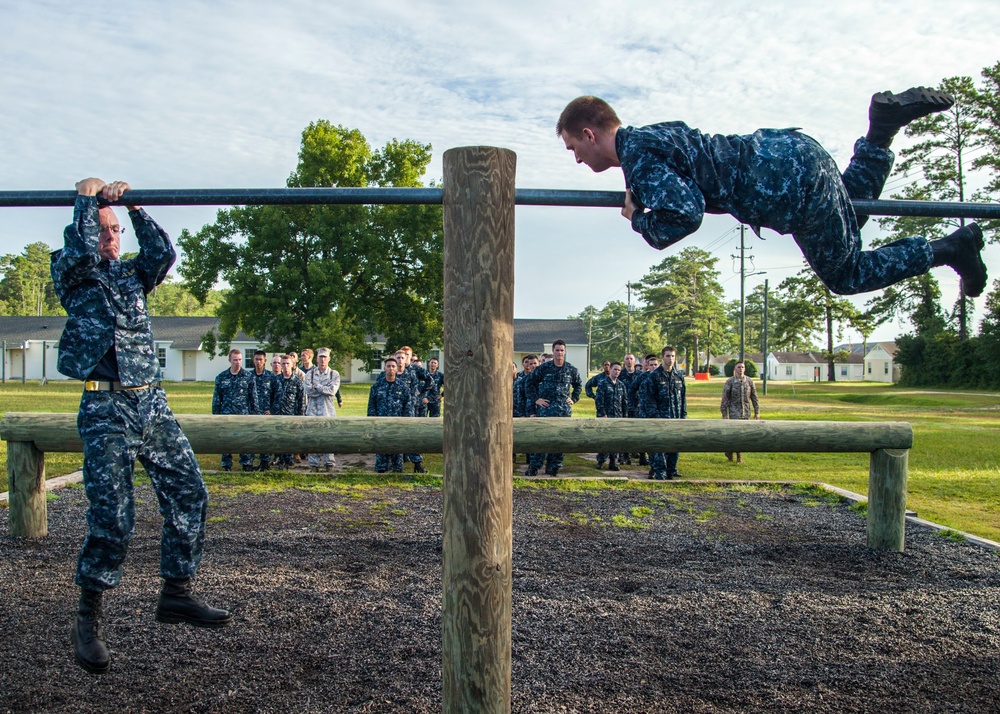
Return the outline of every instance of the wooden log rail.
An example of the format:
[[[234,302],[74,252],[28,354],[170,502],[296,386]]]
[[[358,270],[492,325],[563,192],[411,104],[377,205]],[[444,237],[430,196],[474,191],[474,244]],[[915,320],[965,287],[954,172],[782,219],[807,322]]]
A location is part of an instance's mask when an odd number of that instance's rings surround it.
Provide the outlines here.
[[[864,422],[605,419],[513,419],[513,450],[518,453],[560,452],[579,453],[622,451],[672,452],[849,452],[870,453],[868,520],[868,545],[875,549],[903,551],[908,451],[913,445],[912,427],[906,422]],[[443,420],[390,418],[181,415],[176,416],[196,453],[209,454],[246,451],[280,453],[443,453]],[[7,413],[0,422],[0,437],[7,442],[11,535],[36,537],[45,536],[44,452],[83,452],[73,413]]]

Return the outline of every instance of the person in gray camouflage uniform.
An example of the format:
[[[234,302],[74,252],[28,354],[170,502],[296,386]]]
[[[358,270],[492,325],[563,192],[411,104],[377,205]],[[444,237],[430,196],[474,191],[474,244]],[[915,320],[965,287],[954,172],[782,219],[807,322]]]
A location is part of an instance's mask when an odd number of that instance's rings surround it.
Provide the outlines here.
[[[139,245],[139,256],[119,261],[121,227],[112,208],[98,208],[98,193],[107,202],[117,202],[130,187],[126,182],[89,178],[78,181],[73,223],[64,230],[64,247],[51,255],[51,273],[56,292],[69,317],[59,343],[58,370],[66,376],[85,381],[77,422],[84,449],[83,482],[90,505],[87,514],[88,531],[80,551],[75,582],[81,589],[77,615],[71,633],[75,659],[88,673],[108,672],[111,660],[104,641],[102,617],[103,592],[118,585],[135,522],[133,483],[135,459],[140,460],[158,496],[162,521],[160,571],[164,581],[155,616],[161,622],[220,628],[231,621],[229,612],[209,607],[193,596],[190,586],[202,556],[209,499],[195,455],[165,401],[145,297],[164,279],[176,256],[168,236],[139,206],[127,206]]]
[[[383,373],[370,390],[367,413],[368,417],[412,417],[415,413],[414,404],[415,398],[411,384],[399,377],[399,365],[396,357],[390,357],[385,360]],[[383,454],[379,453],[375,458],[375,468],[377,473],[384,473],[390,471],[399,473],[403,472],[403,454]]]
[[[212,404],[212,414],[221,415],[246,415],[258,413],[257,396],[252,370],[243,368],[243,351],[234,348],[229,351],[228,356],[230,367],[216,376]],[[240,453],[239,459],[243,472],[253,471],[253,453]],[[223,453],[221,457],[221,470],[230,471],[233,463],[231,453]]]
[[[752,417],[755,421],[760,419],[760,405],[756,390],[752,379],[745,374],[745,362],[739,361],[734,366],[734,374],[724,384],[720,406],[722,419],[735,419],[748,420]],[[742,463],[742,456],[741,452],[735,452],[737,463]],[[734,452],[727,451],[725,454],[728,460],[732,461]]]
[[[832,157],[812,138],[796,130],[761,129],[750,135],[708,135],[677,121],[638,128],[623,126],[612,108],[604,100],[588,96],[571,101],[558,120],[556,131],[579,163],[587,164],[595,173],[620,166],[627,186],[622,214],[653,248],[664,249],[699,229],[705,213],[726,213],[751,226],[758,235],[762,226],[793,237],[816,274],[836,294],[852,294],[880,289],[946,264],[962,277],[966,296],[979,297],[988,278],[980,254],[984,244],[980,226],[971,223],[943,239],[930,242],[921,237],[906,238],[870,251],[861,251],[860,228],[866,220],[857,218],[851,199],[875,199],[880,195],[895,158],[888,147],[896,133],[915,119],[949,109],[955,101],[949,95],[919,86],[899,94],[884,92],[873,95],[869,110],[869,132],[856,142],[850,165],[842,175]]]

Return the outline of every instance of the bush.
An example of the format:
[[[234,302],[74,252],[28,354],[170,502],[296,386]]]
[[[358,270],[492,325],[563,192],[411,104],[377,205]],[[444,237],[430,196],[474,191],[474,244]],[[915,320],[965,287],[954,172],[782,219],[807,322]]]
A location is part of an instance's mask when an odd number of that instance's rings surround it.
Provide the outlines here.
[[[709,374],[712,376],[720,376],[720,371],[718,365],[714,364],[709,364]]]
[[[756,365],[753,361],[749,359],[745,361],[746,368],[745,375],[752,378],[758,377],[759,373]],[[731,358],[725,365],[725,375],[729,377],[733,376],[736,363],[739,361],[735,358]]]

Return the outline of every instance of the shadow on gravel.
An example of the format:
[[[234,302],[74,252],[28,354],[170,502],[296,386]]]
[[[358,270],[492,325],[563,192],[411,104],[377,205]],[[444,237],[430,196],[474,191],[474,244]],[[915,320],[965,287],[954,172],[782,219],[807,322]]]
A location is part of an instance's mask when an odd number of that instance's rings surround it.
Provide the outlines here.
[[[865,521],[846,507],[811,495],[771,489],[729,491],[670,485],[617,485],[607,488],[518,487],[514,499],[512,709],[516,712],[915,711],[996,712],[1000,695],[1000,559],[995,553],[910,527],[905,554],[874,553],[865,547]],[[256,493],[214,485],[207,547],[197,587],[208,602],[233,609],[236,623],[218,632],[155,624],[160,518],[150,487],[137,486],[138,522],[122,586],[106,595],[106,637],[112,653],[112,670],[102,677],[87,675],[73,663],[68,637],[77,592],[73,582],[76,555],[84,532],[86,501],[81,489],[64,490],[49,506],[49,538],[33,541],[9,538],[6,514],[0,513],[0,705],[1,712],[440,712],[441,492],[432,482],[383,484],[360,480],[333,490],[317,476],[310,488]]]

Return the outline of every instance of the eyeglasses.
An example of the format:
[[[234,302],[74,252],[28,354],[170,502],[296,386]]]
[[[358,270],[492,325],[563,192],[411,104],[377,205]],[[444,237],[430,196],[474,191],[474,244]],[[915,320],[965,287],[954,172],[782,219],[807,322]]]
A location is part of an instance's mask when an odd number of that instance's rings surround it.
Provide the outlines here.
[[[100,229],[102,232],[106,231],[111,233],[114,235],[121,235],[125,233],[125,228],[120,225],[107,225],[101,224]]]

